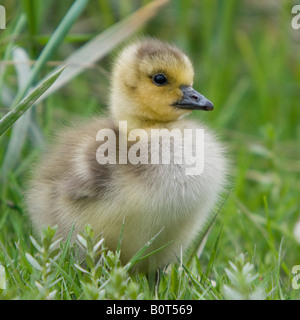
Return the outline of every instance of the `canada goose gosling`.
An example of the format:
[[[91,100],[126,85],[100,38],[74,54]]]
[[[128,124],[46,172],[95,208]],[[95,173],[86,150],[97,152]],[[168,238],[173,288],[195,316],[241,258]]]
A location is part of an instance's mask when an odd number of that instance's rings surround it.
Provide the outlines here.
[[[155,235],[162,230],[149,249],[151,251],[158,248],[171,241],[167,247],[137,264],[135,268],[146,272],[165,265],[175,260],[191,243],[212,211],[224,186],[227,166],[223,148],[213,133],[202,124],[194,120],[183,118],[194,110],[213,110],[213,104],[192,88],[194,72],[190,59],[176,47],[154,39],[143,39],[124,48],[117,59],[113,68],[108,117],[97,117],[84,123],[62,131],[56,142],[38,164],[27,195],[27,201],[30,215],[37,230],[48,225],[57,225],[59,234],[66,238],[73,224],[75,223],[75,234],[83,229],[86,224],[91,224],[96,235],[102,233],[107,247],[112,250],[116,250],[123,221],[125,221],[121,247],[121,261],[125,264]],[[202,154],[203,168],[201,174],[186,174],[186,169],[191,166],[192,153],[184,151],[184,147],[170,149],[170,157],[168,165],[163,163],[163,151],[157,152],[155,163],[143,162],[143,158],[149,155],[148,161],[155,150],[162,147],[162,138],[151,145],[151,138],[142,139],[141,131],[149,133],[151,129],[179,130],[181,146],[191,142],[193,136],[184,134],[186,129],[195,131],[200,128],[204,134]],[[118,161],[124,158],[122,152],[123,148],[139,157],[136,163]],[[116,139],[112,139],[96,136],[102,129],[109,130],[115,134]],[[113,150],[117,161],[109,163],[108,150]],[[134,146],[134,136],[139,137],[135,152],[129,150]],[[175,161],[183,152],[185,156],[181,164]],[[169,144],[175,146],[175,137]],[[126,145],[122,147],[124,133]],[[106,152],[100,148],[105,145]]]

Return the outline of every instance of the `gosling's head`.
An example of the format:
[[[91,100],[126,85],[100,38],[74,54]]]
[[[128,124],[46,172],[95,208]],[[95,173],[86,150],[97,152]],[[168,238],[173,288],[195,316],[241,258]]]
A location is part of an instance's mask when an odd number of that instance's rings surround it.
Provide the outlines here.
[[[152,122],[166,122],[178,120],[184,115],[189,113],[193,110],[213,110],[213,104],[202,95],[192,88],[194,75],[193,67],[189,58],[180,50],[166,43],[153,39],[146,39],[130,45],[123,50],[116,61],[112,72],[111,109],[112,116],[115,121],[123,120],[132,121],[137,124]]]

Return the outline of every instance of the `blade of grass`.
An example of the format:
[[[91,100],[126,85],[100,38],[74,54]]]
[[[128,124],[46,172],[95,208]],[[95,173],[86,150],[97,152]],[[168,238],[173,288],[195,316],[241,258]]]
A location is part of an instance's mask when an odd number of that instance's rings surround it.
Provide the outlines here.
[[[17,104],[24,96],[36,79],[39,73],[54,52],[57,48],[62,42],[64,38],[72,26],[87,4],[88,0],[76,0],[73,4],[59,25],[54,32],[49,41],[38,58],[37,62],[32,69],[30,77],[25,87],[19,90],[13,102],[13,106]]]
[[[122,239],[124,231],[125,221],[125,217],[124,217],[122,225],[120,234],[117,247],[117,252],[119,252],[121,248]]]
[[[62,254],[61,253],[59,264],[62,264],[65,259],[66,255],[69,250],[71,242],[71,241],[73,234],[75,226],[75,223],[73,223],[72,227],[69,233],[66,243],[64,244],[64,248]]]
[[[226,197],[225,197],[223,202],[218,210],[215,214],[211,214],[207,219],[202,228],[199,232],[194,242],[194,245],[190,247],[185,258],[185,259],[187,266],[189,266],[191,262],[194,255],[196,255],[200,248],[204,245],[204,241],[206,238],[217,216],[222,209],[229,196],[230,192],[229,192]]]
[[[75,279],[71,277],[71,275],[66,272],[59,262],[58,264],[55,260],[54,265],[55,265],[57,269],[57,273],[59,273],[59,272],[63,275],[65,279],[63,280],[67,281],[74,291],[74,293],[78,296],[80,296],[81,292],[82,292],[81,289],[76,283]],[[74,264],[75,267],[78,267],[78,265]],[[83,270],[85,269],[80,268]]]
[[[156,253],[160,251],[166,247],[174,241],[172,240],[170,241],[157,249],[143,256],[136,261],[139,262],[147,258]]]
[[[248,217],[250,221],[252,221],[257,228],[263,235],[265,238],[267,243],[277,259],[278,259],[278,253],[274,245],[274,243],[270,242],[267,231],[256,221],[251,211],[240,201],[235,197],[235,199],[234,199],[237,205],[241,211],[243,213]],[[288,267],[285,262],[282,261],[282,268],[288,276],[290,272]],[[267,221],[266,220],[262,220],[266,223],[267,225]]]
[[[277,276],[276,274],[277,287],[279,294],[281,300],[284,300],[283,293],[281,288],[280,271],[280,270],[282,266],[282,257],[283,259],[282,249],[284,238],[282,237],[279,248],[277,263]],[[289,277],[289,274],[288,275]]]
[[[183,268],[193,284],[202,292],[206,291],[205,290],[205,289],[201,284],[189,270],[184,264],[182,264],[182,268]]]
[[[274,239],[272,231],[272,227],[271,223],[272,219],[270,216],[269,208],[268,203],[267,197],[264,194],[263,198],[264,206],[266,214],[266,228],[268,233],[269,239],[270,242],[274,244]]]
[[[2,214],[2,216],[0,220],[0,230],[2,229],[5,223],[8,216],[9,211],[7,208]]]
[[[104,0],[98,0],[98,2],[99,8],[102,13],[102,16],[104,20],[103,23],[106,26],[112,25],[115,21],[114,15],[114,11],[112,9],[112,3],[108,1]]]
[[[12,39],[7,45],[5,51],[4,56],[2,60],[8,60],[11,54],[12,49],[14,45],[14,40],[17,35],[19,35],[25,25],[26,21],[26,16],[23,14],[22,13],[16,23],[15,27],[11,35],[11,39]],[[3,82],[6,66],[5,64],[0,64],[0,95],[1,95],[3,88]]]
[[[46,97],[59,89],[74,78],[88,67],[103,57],[119,44],[132,34],[158,13],[161,8],[169,2],[169,0],[155,0],[135,12],[128,17],[115,24],[100,34],[78,49],[63,62],[67,67],[53,87],[38,100],[39,103],[46,98]]]
[[[221,299],[221,295],[220,294],[214,286],[211,280],[201,271],[200,262],[198,258],[196,256],[194,260],[196,265],[198,276],[199,274],[200,279],[199,281],[203,286],[208,287],[212,294],[214,294],[217,299]]]
[[[13,123],[21,117],[27,109],[31,107],[42,94],[47,91],[48,88],[52,85],[62,72],[64,68],[63,68],[58,71],[57,71],[48,78],[40,83],[37,87],[10,111],[0,120],[0,136],[7,130],[11,127]]]
[[[248,68],[254,84],[255,84],[257,90],[258,96],[261,100],[260,103],[264,106],[264,100],[265,96],[268,91],[266,87],[266,81],[265,70],[261,60],[257,55],[252,45],[249,36],[245,33],[237,30],[236,37],[236,41],[242,55],[245,61],[245,63]]]
[[[211,253],[207,268],[205,274],[206,277],[208,278],[210,274],[213,267],[216,255],[219,242],[223,227],[222,226],[218,235]]]
[[[23,0],[22,2],[26,13],[28,18],[27,18],[29,29],[30,34],[33,35],[37,34],[38,33],[40,18],[40,14],[41,2],[38,0]]]
[[[127,264],[125,267],[127,271],[131,269],[133,266],[135,264],[140,261],[141,258],[145,252],[159,235],[162,231],[165,228],[162,228],[159,232],[146,243],[131,259]]]
[[[14,167],[18,161],[25,142],[29,127],[30,127],[31,111],[33,109],[29,109],[19,120],[15,122],[13,126],[11,135],[1,170],[1,175],[5,174],[6,172]],[[30,74],[30,66],[26,61],[30,59],[24,49],[20,48],[16,48],[13,52],[13,58],[14,62],[20,61],[20,60],[25,62],[21,64],[15,63],[16,73],[17,71],[18,87],[20,88],[24,87]]]

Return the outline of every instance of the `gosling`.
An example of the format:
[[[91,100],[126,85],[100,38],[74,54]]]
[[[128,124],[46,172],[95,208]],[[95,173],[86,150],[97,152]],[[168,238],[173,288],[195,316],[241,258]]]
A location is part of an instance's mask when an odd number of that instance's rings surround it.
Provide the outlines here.
[[[202,95],[193,89],[194,70],[190,59],[176,47],[152,38],[147,38],[129,45],[123,49],[116,60],[113,68],[108,116],[95,118],[62,131],[54,144],[46,153],[34,170],[34,175],[27,193],[28,210],[36,230],[41,230],[43,226],[57,225],[59,235],[66,239],[74,224],[74,235],[84,230],[85,225],[90,224],[93,228],[95,234],[102,234],[107,248],[116,250],[119,242],[121,230],[124,222],[124,227],[121,243],[121,262],[125,264],[151,239],[159,233],[149,248],[148,253],[168,243],[170,245],[134,266],[138,270],[146,272],[162,267],[175,260],[186,250],[202,227],[214,208],[226,183],[227,162],[223,146],[206,126],[194,120],[184,118],[194,110],[213,110],[213,104]],[[201,155],[203,171],[193,174],[187,172],[193,163],[193,154],[197,147],[193,142],[192,152],[184,152],[185,144],[191,145],[191,135],[183,134],[187,128],[194,132],[199,128],[204,135],[204,143]],[[160,132],[177,132],[182,133],[179,147],[175,145],[175,138],[170,140],[170,154],[167,162],[163,153],[166,149],[161,136],[154,144],[150,135],[151,129],[156,129]],[[114,133],[115,137],[99,137],[99,132]],[[137,160],[129,162],[129,155],[135,155]],[[150,133],[147,140],[142,132]],[[183,155],[183,162],[175,161]],[[151,157],[157,150],[156,157]]]

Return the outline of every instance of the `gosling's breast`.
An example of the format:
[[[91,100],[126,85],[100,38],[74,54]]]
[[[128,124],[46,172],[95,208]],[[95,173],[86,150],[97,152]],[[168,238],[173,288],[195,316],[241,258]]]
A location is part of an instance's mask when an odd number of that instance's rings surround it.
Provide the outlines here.
[[[129,163],[124,166],[118,166],[112,177],[115,182],[119,197],[125,199],[126,204],[134,209],[143,212],[150,212],[153,217],[165,221],[175,220],[179,217],[185,217],[199,208],[206,208],[215,202],[225,182],[226,166],[224,159],[223,149],[210,131],[192,122],[189,125],[189,129],[193,130],[194,136],[197,129],[201,130],[200,141],[195,140],[192,145],[187,139],[190,135],[185,136],[182,129],[182,139],[179,144],[172,138],[169,145],[169,150],[165,150],[168,144],[164,144],[161,138],[158,144],[151,145],[151,138],[146,142],[147,146],[145,148],[148,152],[143,154],[147,159],[142,159],[143,155],[139,154],[142,163],[136,164]],[[202,144],[201,148],[197,148],[198,143]]]

